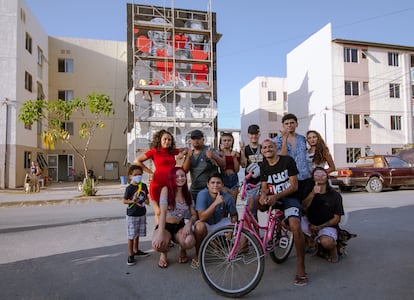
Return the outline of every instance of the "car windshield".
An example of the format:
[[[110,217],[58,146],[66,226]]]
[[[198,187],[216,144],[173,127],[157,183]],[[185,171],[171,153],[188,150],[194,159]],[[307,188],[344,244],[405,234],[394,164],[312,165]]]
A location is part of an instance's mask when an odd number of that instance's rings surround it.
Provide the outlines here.
[[[389,157],[385,157],[386,160],[389,166],[395,168],[403,168],[410,167],[410,165],[405,161],[397,157],[387,156]]]

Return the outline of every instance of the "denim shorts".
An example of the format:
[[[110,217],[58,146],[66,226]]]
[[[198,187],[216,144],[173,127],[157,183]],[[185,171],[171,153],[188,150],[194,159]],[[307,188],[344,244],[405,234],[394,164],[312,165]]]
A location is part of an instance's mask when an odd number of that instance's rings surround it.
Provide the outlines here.
[[[225,187],[232,191],[237,190],[239,187],[239,181],[237,173],[233,173],[231,174],[223,174],[223,183]]]
[[[285,197],[278,200],[279,203],[282,203],[284,212],[285,218],[288,219],[291,217],[295,217],[296,218],[301,219],[301,206],[298,200],[294,198]]]

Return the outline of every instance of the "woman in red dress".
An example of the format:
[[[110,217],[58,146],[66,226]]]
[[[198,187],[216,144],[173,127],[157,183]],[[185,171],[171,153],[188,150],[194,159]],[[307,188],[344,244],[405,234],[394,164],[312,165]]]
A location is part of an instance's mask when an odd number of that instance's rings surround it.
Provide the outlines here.
[[[135,159],[135,164],[141,166],[146,173],[152,175],[152,179],[150,182],[149,189],[150,197],[154,205],[155,223],[158,224],[160,212],[159,201],[162,187],[167,185],[167,179],[171,169],[176,166],[176,155],[180,160],[186,153],[188,148],[179,149],[175,147],[175,140],[171,133],[163,129],[154,134],[149,150]],[[151,159],[155,168],[154,170],[147,167],[144,162]]]

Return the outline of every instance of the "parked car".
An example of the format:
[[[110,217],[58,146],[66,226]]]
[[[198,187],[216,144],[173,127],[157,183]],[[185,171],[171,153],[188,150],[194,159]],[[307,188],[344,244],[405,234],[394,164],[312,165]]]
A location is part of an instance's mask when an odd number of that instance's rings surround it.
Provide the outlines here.
[[[397,191],[401,186],[414,185],[414,166],[406,161],[394,155],[373,155],[360,158],[356,163],[355,167],[340,168],[336,171],[331,173],[331,183],[338,186],[341,191],[349,191],[354,187],[364,187],[369,192],[381,192],[384,188],[389,187]]]

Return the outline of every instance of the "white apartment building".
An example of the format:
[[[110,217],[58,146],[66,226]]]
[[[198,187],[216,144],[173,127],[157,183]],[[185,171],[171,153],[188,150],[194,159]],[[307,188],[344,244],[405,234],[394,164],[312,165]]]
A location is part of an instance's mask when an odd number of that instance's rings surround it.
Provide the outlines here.
[[[249,125],[254,124],[260,125],[261,133],[261,140],[274,137],[282,129],[281,120],[283,116],[287,111],[287,85],[286,78],[262,77],[256,77],[256,78],[243,87],[240,91],[240,104],[241,126],[241,139],[246,143],[248,142],[247,129]]]
[[[106,121],[106,129],[100,130],[93,140],[87,155],[88,167],[95,171],[95,175],[104,179],[114,179],[125,174],[127,114],[127,71],[126,42],[49,37],[28,9],[23,0],[0,2],[0,85],[0,188],[12,188],[23,186],[24,176],[28,171],[31,160],[37,161],[43,168],[43,174],[52,181],[73,180],[82,170],[81,161],[72,150],[59,143],[54,150],[45,149],[40,139],[42,124],[27,126],[17,120],[22,103],[27,100],[44,99],[60,99],[83,98],[91,92],[108,94],[114,103],[115,115]],[[80,121],[75,117],[66,124],[73,132],[73,143],[77,146],[83,145],[77,136]]]
[[[335,163],[338,167],[352,165],[358,157],[372,151],[379,154],[394,153],[405,145],[413,143],[413,93],[414,47],[338,39],[332,39],[331,25],[328,24],[293,50],[287,55],[288,101],[288,111],[298,117],[299,125],[298,132],[304,134],[309,128],[319,131],[326,141],[334,157]]]

